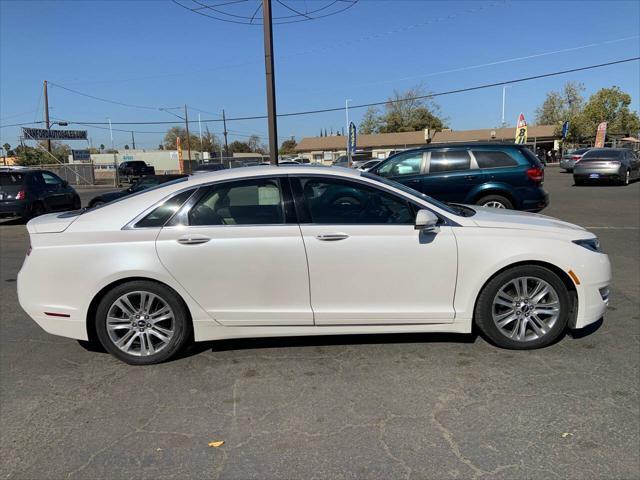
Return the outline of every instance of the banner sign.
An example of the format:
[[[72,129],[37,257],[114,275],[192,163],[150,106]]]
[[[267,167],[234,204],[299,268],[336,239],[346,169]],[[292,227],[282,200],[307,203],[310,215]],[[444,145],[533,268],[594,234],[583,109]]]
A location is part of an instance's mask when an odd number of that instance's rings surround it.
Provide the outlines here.
[[[567,136],[569,129],[570,124],[569,121],[565,121],[563,124],[562,129],[562,137],[564,140]]]
[[[603,122],[598,125],[597,130],[595,144],[594,146],[597,148],[603,148],[605,143],[606,134],[607,126],[607,122]]]
[[[78,161],[87,162],[91,160],[90,151],[86,149],[82,150],[72,150],[72,158],[74,161]]]
[[[357,136],[356,127],[354,123],[350,121],[349,128],[349,139],[348,144],[350,153],[355,153],[356,149],[357,141]]]
[[[23,135],[26,139],[41,140],[87,140],[87,130],[56,130],[33,128],[28,128],[22,127]]]
[[[527,124],[523,113],[520,113],[517,124],[516,129],[515,144],[525,144],[527,141]]]
[[[183,152],[181,144],[181,138],[177,136],[176,141],[176,146],[178,155],[179,169],[180,173],[184,173],[184,165]]]

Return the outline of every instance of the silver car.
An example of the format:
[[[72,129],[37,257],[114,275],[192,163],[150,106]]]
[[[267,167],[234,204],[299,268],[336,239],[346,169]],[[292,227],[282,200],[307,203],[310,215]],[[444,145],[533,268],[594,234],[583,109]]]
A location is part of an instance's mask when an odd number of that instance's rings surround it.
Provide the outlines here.
[[[587,182],[609,181],[613,181],[621,185],[628,185],[631,180],[640,178],[640,160],[635,152],[628,149],[618,148],[596,148],[589,151],[575,164],[573,172],[574,181],[576,185],[581,185]]]
[[[564,153],[560,161],[560,168],[561,168],[568,172],[572,172],[576,162],[580,160],[584,154],[588,152],[591,148],[581,148],[568,152]]]

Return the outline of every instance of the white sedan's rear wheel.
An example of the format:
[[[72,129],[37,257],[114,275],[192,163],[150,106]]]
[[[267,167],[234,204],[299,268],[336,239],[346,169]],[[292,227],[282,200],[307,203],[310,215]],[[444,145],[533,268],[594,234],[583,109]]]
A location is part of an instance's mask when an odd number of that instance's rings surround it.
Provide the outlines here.
[[[505,271],[493,278],[483,289],[476,304],[475,322],[488,339],[500,347],[512,349],[532,349],[546,346],[554,342],[564,331],[568,321],[570,309],[570,300],[567,288],[560,278],[550,270],[539,266],[519,266]]]
[[[139,365],[159,363],[172,357],[188,340],[191,329],[191,325],[185,308],[181,300],[174,291],[163,285],[149,281],[132,281],[118,286],[105,295],[98,306],[96,318],[96,331],[101,342],[105,349],[118,358],[130,364]]]

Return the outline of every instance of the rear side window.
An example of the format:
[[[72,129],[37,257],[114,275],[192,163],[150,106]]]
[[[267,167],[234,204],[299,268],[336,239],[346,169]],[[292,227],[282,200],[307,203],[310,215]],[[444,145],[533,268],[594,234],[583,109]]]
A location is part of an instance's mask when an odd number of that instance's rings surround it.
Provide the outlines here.
[[[195,189],[192,189],[178,194],[167,200],[142,219],[135,224],[135,228],[154,227],[162,227],[180,208],[193,193]]]
[[[385,177],[391,177],[407,175],[415,175],[420,173],[423,156],[423,152],[420,151],[397,155],[390,159],[381,166],[377,173],[379,175]]]
[[[452,150],[448,151],[432,151],[431,156],[429,170],[430,173],[435,173],[453,171],[468,170],[470,167],[470,154],[465,150]]]
[[[23,174],[10,172],[4,172],[0,174],[0,186],[5,187],[14,186],[18,186],[22,185],[24,176]]]
[[[593,149],[586,153],[585,153],[581,160],[582,161],[594,159],[610,159],[608,158],[614,159],[621,158],[622,152],[618,150],[608,149]]]
[[[242,225],[281,224],[285,223],[280,184],[278,179],[257,179],[251,180],[225,183],[213,186],[209,190],[191,209],[189,213],[189,225]]]
[[[501,151],[489,151],[485,150],[477,151],[474,150],[473,153],[476,159],[479,168],[496,168],[518,166],[517,161],[506,153]]]

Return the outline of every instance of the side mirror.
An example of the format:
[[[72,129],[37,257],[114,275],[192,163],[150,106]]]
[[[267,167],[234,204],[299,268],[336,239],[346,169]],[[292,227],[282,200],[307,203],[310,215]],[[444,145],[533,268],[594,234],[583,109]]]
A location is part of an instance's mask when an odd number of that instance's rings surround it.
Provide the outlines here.
[[[438,217],[434,213],[429,210],[425,209],[420,209],[417,213],[415,223],[415,230],[421,230],[427,233],[439,233],[438,221]]]

